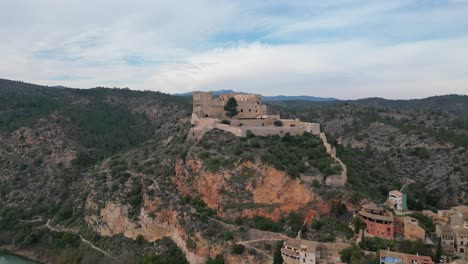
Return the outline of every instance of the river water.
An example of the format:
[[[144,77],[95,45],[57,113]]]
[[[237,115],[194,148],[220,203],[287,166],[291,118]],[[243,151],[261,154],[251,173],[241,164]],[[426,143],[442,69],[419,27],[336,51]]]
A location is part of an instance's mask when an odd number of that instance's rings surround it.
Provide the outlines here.
[[[0,251],[0,264],[37,264],[37,262],[35,262],[10,254],[6,252]]]

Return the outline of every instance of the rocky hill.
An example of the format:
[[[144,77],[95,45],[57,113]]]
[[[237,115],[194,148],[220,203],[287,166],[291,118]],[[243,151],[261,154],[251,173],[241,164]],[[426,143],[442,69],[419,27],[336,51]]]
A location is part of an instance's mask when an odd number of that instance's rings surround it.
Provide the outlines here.
[[[439,207],[466,202],[468,168],[466,115],[459,114],[468,104],[465,97],[447,97],[450,102],[434,100],[438,107],[423,110],[424,102],[414,107],[362,101],[329,103],[293,102],[276,102],[272,109],[286,117],[299,117],[307,121],[319,121],[348,168],[349,184],[341,189],[325,186],[318,181],[339,172],[342,168],[327,154],[319,137],[309,134],[299,137],[255,137],[238,138],[226,132],[215,130],[206,133],[200,142],[187,142],[191,111],[190,98],[124,89],[97,88],[88,90],[48,87],[0,79],[0,248],[17,252],[48,263],[201,263],[223,259],[225,263],[271,263],[272,259],[267,250],[245,249],[246,241],[255,241],[258,237],[277,238],[296,236],[299,230],[303,237],[324,241],[348,239],[355,234],[346,224],[351,217],[346,208],[365,199],[382,199],[390,188],[400,188],[409,178],[417,181],[407,188],[412,208]]]
[[[468,178],[468,118],[468,96],[448,95],[416,100],[389,100],[374,98],[353,101],[323,104],[306,102],[295,104],[284,102],[273,105],[274,110],[287,117],[298,117],[307,121],[320,122],[327,133],[336,139],[334,143],[337,147],[337,154],[348,166],[348,174],[353,190],[376,199],[383,200],[389,189],[399,189],[410,180],[415,181],[406,188],[409,198],[410,208],[416,209],[442,207],[467,202]]]
[[[317,175],[326,175],[334,172],[333,161],[327,158],[318,138],[310,138],[310,167],[296,162],[287,167],[265,145],[281,147],[290,152],[288,145],[294,146],[277,138],[240,140],[225,132],[213,131],[202,142],[191,144],[186,141],[191,107],[188,99],[159,93],[101,88],[84,90],[47,87],[5,80],[0,80],[0,117],[0,247],[49,263],[107,263],[135,263],[141,261],[164,263],[164,259],[172,259],[171,263],[203,263],[211,258],[223,258],[229,263],[249,262],[256,263],[270,262],[269,256],[251,250],[240,255],[231,253],[231,248],[236,242],[260,236],[249,228],[286,232],[295,235],[300,217],[312,210],[327,210],[327,204],[319,206],[310,203],[319,200],[318,195],[298,179],[299,173],[307,170]],[[265,164],[254,162],[257,154],[263,156]],[[208,147],[217,142],[219,150]],[[173,262],[174,256],[181,262]],[[239,197],[231,200],[232,195]]]

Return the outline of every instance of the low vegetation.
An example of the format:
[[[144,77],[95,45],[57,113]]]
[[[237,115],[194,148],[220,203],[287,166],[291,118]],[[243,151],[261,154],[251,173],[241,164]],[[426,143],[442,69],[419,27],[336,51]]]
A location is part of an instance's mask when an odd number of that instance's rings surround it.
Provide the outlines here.
[[[299,174],[314,175],[320,172],[325,176],[341,173],[341,166],[338,164],[327,154],[322,142],[317,136],[307,133],[301,136],[294,136],[286,135],[282,137],[278,136],[256,136],[251,133],[248,134],[247,138],[238,138],[226,132],[214,130],[207,133],[199,143],[197,148],[192,152],[204,161],[204,166],[206,170],[213,172],[218,172],[221,168],[226,169],[232,168],[235,162],[244,161],[261,161],[271,165],[280,170],[286,171],[292,177],[299,177]]]

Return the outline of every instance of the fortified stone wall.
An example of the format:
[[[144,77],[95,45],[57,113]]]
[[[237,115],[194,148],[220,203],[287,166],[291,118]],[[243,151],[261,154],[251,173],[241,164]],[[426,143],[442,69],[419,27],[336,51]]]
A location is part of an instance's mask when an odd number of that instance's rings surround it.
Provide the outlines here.
[[[249,130],[254,134],[259,136],[278,135],[283,136],[289,133],[289,134],[293,136],[296,135],[301,135],[305,133],[303,132],[309,132],[311,131],[306,131],[305,127],[254,127],[250,127],[244,126],[243,125],[242,130],[246,133],[241,136],[245,136],[248,130]]]
[[[342,169],[341,175],[332,175],[327,177],[325,181],[326,185],[333,186],[337,187],[346,185],[347,179],[347,168],[345,164],[336,156],[336,149],[327,142],[327,138],[324,132],[320,133],[320,137],[322,140],[327,152],[333,159],[341,165]]]
[[[280,119],[279,115],[269,115],[265,117],[267,118],[244,119],[234,119],[230,120],[230,122],[232,126],[254,126],[258,127],[265,126],[273,126],[275,120],[279,120]]]
[[[229,98],[234,97],[238,104],[238,110],[239,112],[236,116],[237,119],[250,118],[256,118],[267,114],[265,105],[262,105],[262,100],[261,95],[251,94],[241,94],[237,93],[231,94],[224,94],[214,98],[211,92],[193,92],[193,113],[201,118],[206,117],[210,118],[229,119],[225,114],[224,107],[229,99]]]

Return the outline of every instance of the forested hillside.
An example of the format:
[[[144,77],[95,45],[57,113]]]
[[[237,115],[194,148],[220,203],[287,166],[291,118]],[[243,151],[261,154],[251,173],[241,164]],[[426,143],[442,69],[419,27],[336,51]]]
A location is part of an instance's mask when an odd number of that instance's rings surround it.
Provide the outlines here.
[[[55,88],[5,80],[0,80],[0,227],[0,244],[11,245],[19,249],[33,250],[35,256],[44,261],[58,263],[70,263],[86,256],[84,263],[94,263],[98,260],[115,263],[113,259],[108,259],[91,249],[84,247],[78,236],[72,232],[58,233],[49,231],[43,226],[47,219],[52,219],[52,224],[63,226],[79,232],[95,243],[121,256],[122,263],[133,263],[144,255],[155,254],[154,245],[141,241],[137,243],[124,237],[109,239],[96,236],[84,222],[86,211],[85,204],[87,197],[95,192],[87,183],[96,175],[92,173],[97,165],[116,154],[144,146],[149,146],[148,142],[158,142],[179,130],[183,133],[188,123],[179,121],[189,116],[191,107],[188,99],[168,95],[155,92],[140,92],[123,89],[98,88],[86,90]],[[183,255],[171,240],[165,239],[158,242],[159,251]],[[108,192],[117,191],[111,187]],[[146,149],[146,153],[154,150]]]
[[[334,189],[308,177],[326,177],[340,172],[341,168],[326,152],[321,140],[315,135],[261,137],[250,134],[243,139],[217,129],[206,133],[201,141],[189,143],[186,139],[190,126],[191,98],[152,92],[113,88],[75,89],[42,86],[0,79],[0,249],[26,253],[31,257],[47,263],[206,263],[269,262],[264,254],[251,248],[247,249],[239,243],[269,231],[292,237],[300,230],[303,237],[320,241],[347,240],[357,234],[347,226],[352,217],[347,208],[370,200],[383,201],[391,189],[400,189],[405,183],[411,209],[442,208],[467,202],[468,178],[468,97],[451,95],[418,100],[394,101],[379,99],[327,102],[289,101],[269,103],[269,111],[290,118],[298,117],[305,121],[319,122],[348,170],[348,185]]]
[[[319,103],[309,102],[280,102],[272,105],[273,110],[283,115],[321,123],[323,130],[336,139],[333,143],[337,146],[338,156],[348,165],[349,181],[355,192],[378,199],[383,200],[390,189],[399,189],[411,179],[415,182],[407,187],[409,198],[410,208],[417,209],[441,207],[467,202],[468,178],[468,96],[448,95],[415,100],[387,100],[379,98],[373,98],[351,101]]]

